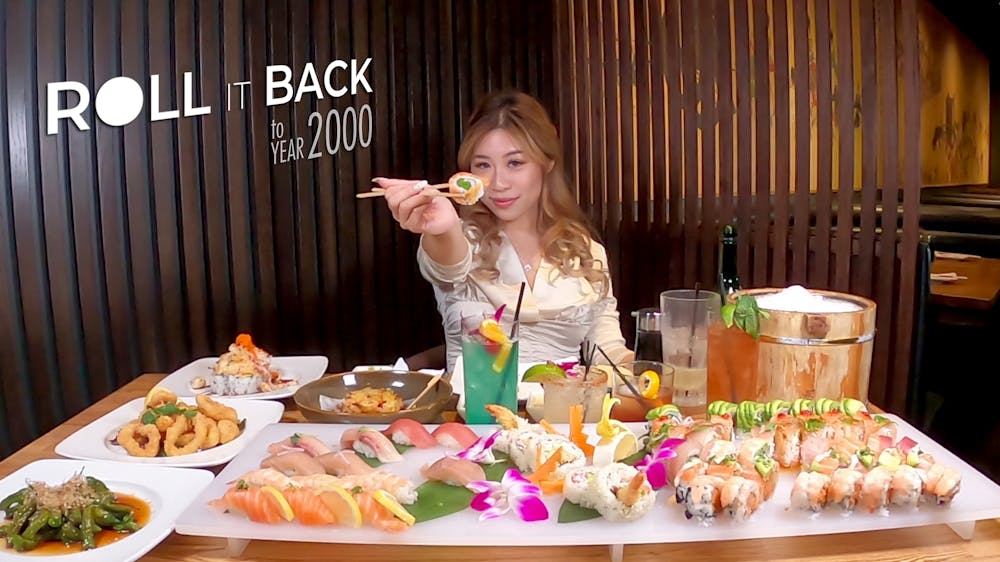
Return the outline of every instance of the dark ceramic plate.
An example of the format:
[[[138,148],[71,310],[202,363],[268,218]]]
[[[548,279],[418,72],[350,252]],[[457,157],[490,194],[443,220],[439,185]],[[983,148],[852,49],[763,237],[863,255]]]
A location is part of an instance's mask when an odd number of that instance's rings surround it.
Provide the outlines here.
[[[320,408],[320,395],[333,399],[344,399],[351,391],[360,390],[366,387],[391,389],[402,398],[406,406],[422,392],[433,376],[415,371],[386,371],[350,372],[330,375],[302,386],[294,395],[294,401],[305,418],[311,422],[357,424],[388,424],[400,418],[410,418],[422,423],[440,423],[442,412],[452,397],[453,390],[451,384],[443,379],[422,397],[415,408],[388,414],[350,414]]]

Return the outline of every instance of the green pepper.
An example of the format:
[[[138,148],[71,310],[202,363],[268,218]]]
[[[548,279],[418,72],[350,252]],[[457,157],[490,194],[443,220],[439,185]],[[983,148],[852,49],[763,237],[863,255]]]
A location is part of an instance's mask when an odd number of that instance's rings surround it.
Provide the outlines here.
[[[86,480],[88,485],[95,491],[99,493],[105,492],[109,492],[109,490],[105,483],[98,479],[87,475]]]
[[[58,539],[67,544],[82,541],[82,533],[78,525],[68,520],[66,520],[60,528],[58,536]]]
[[[56,513],[51,513],[47,522],[47,526],[54,528],[58,528],[62,526],[64,518],[63,514],[60,512]]]
[[[14,534],[20,534],[20,530],[36,510],[36,505],[34,501],[30,501],[22,504],[19,508],[15,510],[11,516],[11,525],[15,530]]]
[[[28,520],[28,524],[24,531],[20,534],[24,539],[31,540],[35,540],[38,533],[43,527],[47,525],[50,514],[49,510],[42,509],[34,512]]]
[[[11,509],[24,502],[29,492],[29,488],[22,488],[22,489],[8,496],[1,501],[0,502],[0,510],[8,513]]]
[[[96,547],[95,536],[99,529],[95,523],[93,516],[93,504],[83,508],[83,519],[80,527],[82,534],[82,540],[81,540],[83,549],[88,550]]]
[[[118,515],[120,517],[127,514],[131,514],[133,510],[130,506],[112,502],[101,504],[101,506],[108,511]]]
[[[40,542],[38,538],[26,538],[20,535],[15,535],[8,537],[8,544],[18,552],[22,552],[36,548]]]
[[[68,520],[76,525],[80,525],[82,522],[82,509],[78,507],[74,507],[67,513]]]
[[[120,519],[107,510],[94,504],[91,511],[94,522],[101,527],[110,527],[120,523]]]

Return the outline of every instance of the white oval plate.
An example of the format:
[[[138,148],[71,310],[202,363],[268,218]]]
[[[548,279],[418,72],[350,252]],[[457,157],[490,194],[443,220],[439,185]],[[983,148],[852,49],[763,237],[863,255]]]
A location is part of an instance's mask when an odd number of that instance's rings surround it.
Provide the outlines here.
[[[150,518],[142,528],[113,543],[90,550],[76,553],[46,557],[28,552],[20,553],[4,547],[0,551],[0,560],[27,562],[49,558],[61,562],[102,562],[109,561],[132,562],[148,552],[170,534],[178,517],[209,484],[214,476],[210,471],[151,466],[127,465],[119,463],[58,459],[45,459],[30,463],[0,481],[0,499],[25,487],[27,481],[39,481],[54,485],[64,482],[78,472],[100,479],[114,492],[129,494],[144,500],[150,504]]]
[[[139,398],[127,403],[77,431],[57,445],[54,452],[65,457],[79,459],[113,461],[150,465],[197,468],[221,465],[235,457],[243,448],[263,427],[279,421],[284,411],[284,404],[272,401],[245,400],[239,401],[219,398],[215,400],[235,408],[239,417],[246,420],[246,425],[240,436],[228,443],[191,454],[171,457],[137,457],[128,455],[122,447],[111,443],[122,426],[138,418],[142,411],[145,398]],[[194,404],[194,397],[179,397],[187,403]]]
[[[280,357],[276,356],[271,358],[270,366],[272,370],[279,371],[283,378],[294,379],[294,383],[269,392],[260,392],[243,395],[225,396],[225,398],[240,399],[278,399],[292,396],[302,385],[320,378],[326,371],[328,364],[328,358],[321,356],[290,356]],[[205,357],[196,360],[175,371],[161,381],[158,385],[170,390],[179,395],[193,395],[201,393],[210,393],[209,389],[193,389],[190,385],[191,380],[199,376],[210,380],[213,374],[212,370],[219,357]]]

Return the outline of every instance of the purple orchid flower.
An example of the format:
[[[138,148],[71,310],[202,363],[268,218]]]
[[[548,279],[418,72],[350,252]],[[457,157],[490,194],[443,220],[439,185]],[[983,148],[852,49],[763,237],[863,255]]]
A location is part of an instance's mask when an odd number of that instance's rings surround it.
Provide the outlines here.
[[[646,456],[633,466],[640,471],[645,473],[648,481],[654,490],[659,489],[667,485],[667,481],[666,466],[664,461],[673,458],[677,455],[675,448],[686,440],[675,438],[668,439],[661,443],[655,452]]]
[[[494,320],[498,322],[500,322],[501,319],[504,311],[506,307],[506,304],[502,304],[496,311],[494,314]]]
[[[523,477],[517,469],[511,468],[505,472],[500,482],[496,482],[481,480],[468,483],[466,487],[476,493],[470,504],[471,508],[482,512],[479,519],[484,520],[500,517],[512,509],[516,512],[521,519],[528,522],[548,519],[548,510],[541,498],[541,489]]]
[[[566,372],[569,373],[571,369],[572,369],[580,363],[576,361],[571,361],[567,362],[562,362],[555,364]]]
[[[466,449],[454,455],[457,458],[463,459],[482,464],[493,464],[498,462],[493,453],[492,446],[501,433],[499,430],[486,437],[481,437]]]

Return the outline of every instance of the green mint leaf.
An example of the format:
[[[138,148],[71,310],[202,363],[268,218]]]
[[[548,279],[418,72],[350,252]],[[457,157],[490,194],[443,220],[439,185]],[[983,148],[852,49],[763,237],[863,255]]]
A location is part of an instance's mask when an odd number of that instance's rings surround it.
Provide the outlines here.
[[[721,309],[721,313],[722,319],[726,327],[729,328],[733,326],[734,320],[734,316],[736,309],[736,305],[732,304],[725,304]]]

